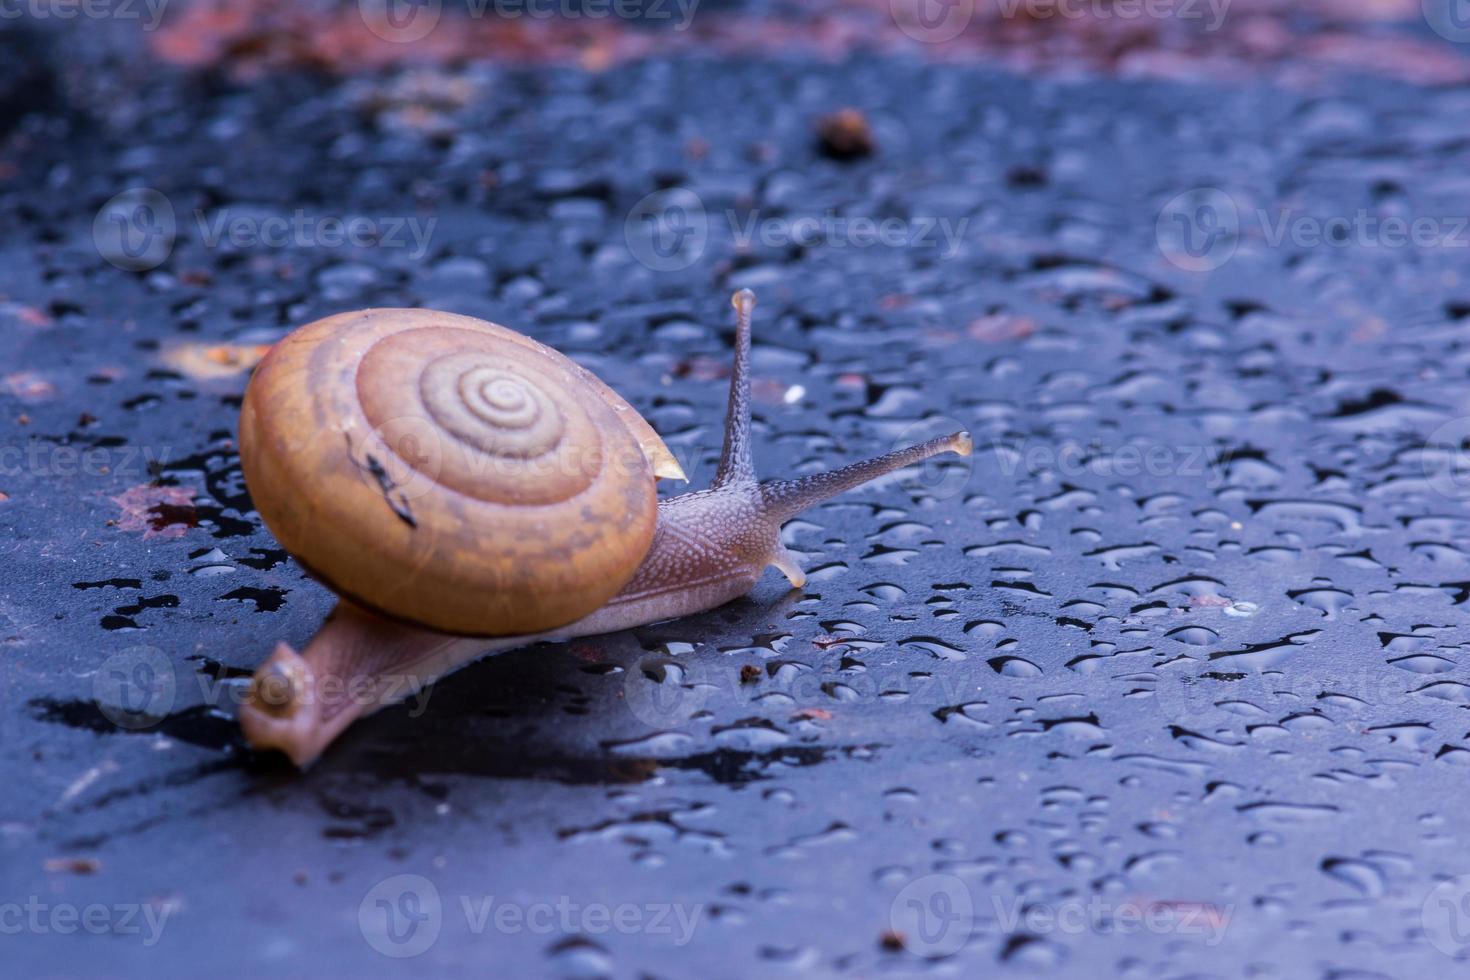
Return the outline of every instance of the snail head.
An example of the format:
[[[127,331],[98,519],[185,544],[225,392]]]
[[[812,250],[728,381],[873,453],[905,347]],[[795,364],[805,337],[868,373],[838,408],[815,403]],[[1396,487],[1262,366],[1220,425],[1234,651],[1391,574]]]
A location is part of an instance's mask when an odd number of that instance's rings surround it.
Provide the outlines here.
[[[282,642],[277,644],[272,654],[257,670],[250,681],[239,715],[247,740],[256,749],[277,749],[287,754],[299,767],[315,758],[319,751],[315,744],[320,729],[315,677],[311,667],[290,645]]]

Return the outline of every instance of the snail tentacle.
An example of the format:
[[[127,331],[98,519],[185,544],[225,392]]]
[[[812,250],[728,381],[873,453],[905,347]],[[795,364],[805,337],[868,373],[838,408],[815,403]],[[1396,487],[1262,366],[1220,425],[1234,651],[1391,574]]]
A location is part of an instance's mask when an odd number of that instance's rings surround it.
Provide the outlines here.
[[[712,486],[721,487],[733,484],[756,482],[751,441],[751,415],[750,370],[752,319],[756,296],[750,289],[742,289],[733,296],[732,303],[737,312],[736,338],[721,459]]]
[[[950,434],[837,469],[792,480],[770,480],[761,484],[762,507],[783,523],[813,506],[839,494],[883,476],[947,452],[963,456],[970,456],[974,446],[969,432],[962,431]]]

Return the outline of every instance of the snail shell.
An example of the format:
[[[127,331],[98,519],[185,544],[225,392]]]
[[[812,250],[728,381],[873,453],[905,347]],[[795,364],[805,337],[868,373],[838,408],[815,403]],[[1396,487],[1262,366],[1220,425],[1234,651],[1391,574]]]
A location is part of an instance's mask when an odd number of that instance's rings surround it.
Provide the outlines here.
[[[671,452],[636,411],[596,377],[563,355],[508,328],[469,317],[423,310],[379,309],[336,315],[301,328],[276,345],[255,371],[242,405],[240,447],[244,475],[257,511],[280,543],[336,592],[385,614],[443,632],[471,635],[529,634],[571,623],[600,607],[631,578],[649,547],[657,521],[656,476],[684,477]]]

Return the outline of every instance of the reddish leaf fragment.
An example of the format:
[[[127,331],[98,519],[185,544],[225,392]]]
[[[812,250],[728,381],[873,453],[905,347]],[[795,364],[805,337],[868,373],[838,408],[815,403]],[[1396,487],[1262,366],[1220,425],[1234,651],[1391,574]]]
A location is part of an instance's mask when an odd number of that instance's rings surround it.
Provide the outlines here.
[[[987,343],[997,343],[1023,339],[1035,333],[1037,326],[1034,320],[1029,317],[1005,313],[997,313],[978,317],[968,325],[968,334],[975,340]]]
[[[156,537],[171,538],[181,537],[188,529],[198,525],[198,514],[193,504],[194,490],[186,487],[141,485],[131,488],[119,496],[111,498],[123,511],[116,525],[124,531],[142,531],[145,539]]]
[[[0,382],[0,389],[25,403],[36,404],[49,400],[56,395],[55,386],[49,381],[34,372],[22,371],[6,375]]]

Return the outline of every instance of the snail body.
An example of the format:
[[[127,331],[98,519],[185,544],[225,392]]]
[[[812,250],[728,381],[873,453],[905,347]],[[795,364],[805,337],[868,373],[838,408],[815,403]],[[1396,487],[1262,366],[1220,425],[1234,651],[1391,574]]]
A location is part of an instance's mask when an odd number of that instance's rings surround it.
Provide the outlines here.
[[[276,346],[256,371],[241,409],[241,465],[258,512],[283,546],[343,599],[301,654],[282,642],[256,672],[239,714],[251,746],[284,750],[299,767],[309,764],[355,719],[398,700],[482,655],[535,642],[607,633],[712,609],[747,593],[772,565],[799,588],[806,581],[796,558],[779,542],[780,527],[799,512],[849,488],[945,451],[969,454],[969,436],[959,432],[834,471],[792,480],[757,481],[751,456],[749,366],[753,294],[744,289],[733,297],[738,323],[723,454],[711,487],[657,501],[655,478],[684,476],[676,460],[645,420],[594,375],[547,347],[499,325],[429,310],[372,310],[332,317],[301,328]]]

